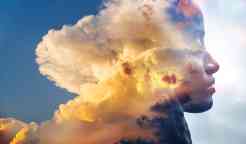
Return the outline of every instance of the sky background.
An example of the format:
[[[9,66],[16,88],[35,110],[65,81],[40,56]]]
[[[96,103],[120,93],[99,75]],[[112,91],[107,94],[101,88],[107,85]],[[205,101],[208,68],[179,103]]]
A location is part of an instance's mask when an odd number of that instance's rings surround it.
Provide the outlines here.
[[[35,62],[35,50],[38,43],[49,30],[54,28],[59,29],[62,25],[66,24],[70,25],[75,23],[83,16],[96,13],[100,6],[101,0],[5,0],[1,0],[0,3],[0,96],[0,117],[12,117],[29,122],[32,121],[40,122],[51,118],[54,111],[60,103],[65,103],[67,100],[72,98],[72,94],[66,92],[65,90],[55,87],[53,83],[47,80],[47,78],[40,75],[37,64]],[[221,65],[221,69],[216,75],[216,82],[217,92],[214,96],[214,106],[211,111],[201,114],[186,114],[190,126],[194,144],[241,144],[246,143],[246,96],[246,88],[245,84],[246,78],[246,52],[245,48],[246,44],[246,21],[245,17],[246,11],[246,0],[198,0],[205,15],[206,35],[206,42],[208,49]]]
[[[75,23],[82,17],[89,14],[95,14],[100,7],[101,0],[89,0],[85,2],[85,0],[1,0],[0,3],[0,65],[1,65],[0,70],[0,115],[3,117],[15,117],[22,120],[29,121],[41,121],[50,119],[54,111],[60,103],[65,103],[72,95],[63,90],[54,86],[52,82],[48,81],[46,77],[41,76],[38,70],[38,66],[35,61],[35,50],[38,43],[47,32],[52,28],[59,29],[62,25],[66,24],[70,25]]]

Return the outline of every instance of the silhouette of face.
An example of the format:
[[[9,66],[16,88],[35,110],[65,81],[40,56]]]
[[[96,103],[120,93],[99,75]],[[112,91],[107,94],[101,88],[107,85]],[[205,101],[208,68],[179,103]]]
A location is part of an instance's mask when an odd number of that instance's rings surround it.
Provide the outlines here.
[[[205,35],[203,16],[202,12],[198,6],[191,0],[174,0],[169,10],[169,13],[172,21],[182,33],[184,33],[188,43],[196,44],[199,49],[198,51],[191,53],[191,55],[196,61],[189,63],[185,65],[185,69],[190,75],[189,81],[185,82],[182,86],[177,89],[177,93],[182,95],[186,95],[190,100],[187,102],[183,102],[183,107],[186,112],[196,113],[201,112],[207,111],[212,107],[213,103],[212,96],[216,89],[213,86],[215,82],[213,75],[215,73],[219,70],[219,65],[213,57],[209,53],[206,49],[204,43],[204,33]]]
[[[215,92],[215,86],[214,88],[215,79],[212,75],[219,70],[219,64],[215,60],[204,47],[200,47],[200,48],[194,51],[177,49],[157,50],[155,54],[159,63],[152,69],[159,71],[159,74],[153,74],[158,76],[154,77],[154,82],[152,83],[156,86],[155,94],[157,98],[157,101],[161,101],[164,97],[161,96],[166,94],[166,88],[174,88],[175,93],[174,94],[174,98],[179,100],[183,107],[184,111],[194,113],[203,112],[208,110],[212,107],[213,101],[212,96]],[[165,72],[165,68],[168,72]]]
[[[187,95],[189,98],[188,102],[183,102],[183,107],[184,111],[192,113],[196,113],[203,112],[208,110],[212,107],[213,103],[212,95],[216,92],[214,85],[215,83],[215,77],[214,79],[213,74],[217,72],[219,69],[219,65],[211,55],[204,49],[190,54],[196,59],[194,64],[193,62],[185,64],[185,69],[189,74],[189,80],[183,83],[181,87],[176,90],[181,94]]]

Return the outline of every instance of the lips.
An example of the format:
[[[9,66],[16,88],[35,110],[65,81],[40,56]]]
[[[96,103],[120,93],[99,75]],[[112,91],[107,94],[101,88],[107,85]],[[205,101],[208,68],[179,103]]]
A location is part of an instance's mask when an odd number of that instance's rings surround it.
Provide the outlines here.
[[[214,77],[211,81],[207,90],[209,95],[213,95],[216,91],[215,86],[214,88],[215,81]]]
[[[207,89],[209,94],[209,95],[213,95],[216,91],[215,87],[213,85],[211,86]]]

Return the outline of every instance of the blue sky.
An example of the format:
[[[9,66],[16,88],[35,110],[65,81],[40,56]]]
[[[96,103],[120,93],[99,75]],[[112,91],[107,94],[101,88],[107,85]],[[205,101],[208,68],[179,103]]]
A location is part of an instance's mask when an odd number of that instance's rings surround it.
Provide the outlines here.
[[[57,29],[66,24],[73,24],[82,17],[89,14],[95,14],[98,10],[100,6],[101,0],[91,0],[89,1],[81,0],[16,0],[1,0],[0,3],[0,50],[0,93],[1,91],[0,100],[0,115],[4,117],[15,117],[15,118],[27,121],[43,121],[51,118],[53,112],[60,103],[64,103],[71,98],[71,94],[67,93],[65,90],[55,87],[53,83],[49,81],[39,73],[37,64],[35,62],[35,52],[36,46],[43,36],[47,33],[49,29],[55,28]]]

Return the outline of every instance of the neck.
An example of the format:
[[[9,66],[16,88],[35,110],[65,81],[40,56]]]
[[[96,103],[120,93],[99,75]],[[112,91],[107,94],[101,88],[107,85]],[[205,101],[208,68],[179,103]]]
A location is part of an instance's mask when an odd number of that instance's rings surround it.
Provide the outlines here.
[[[182,107],[180,103],[177,101],[173,101],[163,104],[157,104],[153,106],[151,110],[158,115],[152,116],[147,116],[143,118],[142,117],[139,119],[140,125],[144,127],[143,124],[151,125],[151,128],[153,128],[155,137],[157,137],[158,144],[192,144],[192,142],[190,132],[186,121],[184,116],[184,112]],[[152,144],[147,141],[145,142],[140,140],[133,142],[129,141],[129,144]],[[144,93],[148,93],[148,87],[141,88],[144,90]],[[178,100],[182,102],[184,100]],[[157,143],[153,142],[153,144]],[[128,144],[128,143],[124,143],[124,144]]]
[[[187,123],[184,116],[183,110],[180,104],[176,102],[171,102],[173,103],[168,104],[165,106],[167,117],[161,118],[154,118],[154,122],[155,120],[157,122],[159,126],[158,126],[157,130],[159,134],[159,139],[160,143],[175,144],[192,144],[191,137]]]
[[[154,134],[156,138],[156,142],[149,140],[143,139],[139,139],[132,141],[125,140],[121,143],[128,144],[192,144],[191,136],[189,130],[188,126],[184,117],[184,115],[182,107],[178,103],[174,102],[167,104],[156,105],[151,109],[155,112],[159,114],[158,115],[151,118],[148,118],[147,116],[139,118],[138,124],[142,127],[144,127],[144,125],[150,125],[151,128],[154,129]],[[165,116],[160,116],[163,115]]]

